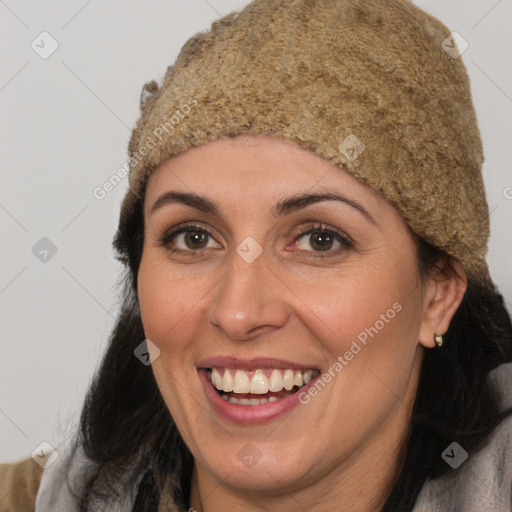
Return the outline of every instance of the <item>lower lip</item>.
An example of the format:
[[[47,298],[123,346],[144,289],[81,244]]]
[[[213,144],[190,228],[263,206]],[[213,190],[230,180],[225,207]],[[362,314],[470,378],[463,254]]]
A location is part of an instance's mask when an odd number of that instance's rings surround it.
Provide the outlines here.
[[[295,393],[279,400],[259,405],[243,405],[235,404],[225,401],[212,386],[211,381],[205,369],[199,369],[198,373],[203,383],[206,395],[213,407],[220,416],[225,419],[232,422],[242,424],[259,424],[271,421],[284,415],[289,411],[298,405],[302,405],[298,397],[311,386],[316,379],[314,379]]]

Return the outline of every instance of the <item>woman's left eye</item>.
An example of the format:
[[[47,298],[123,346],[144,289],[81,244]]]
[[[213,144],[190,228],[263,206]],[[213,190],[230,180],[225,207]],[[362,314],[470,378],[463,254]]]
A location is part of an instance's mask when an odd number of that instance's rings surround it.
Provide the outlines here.
[[[321,227],[313,227],[302,233],[295,239],[295,241],[299,249],[309,252],[329,252],[327,253],[338,252],[336,249],[347,248],[353,247],[353,243],[345,236],[344,236],[334,231]],[[317,256],[324,256],[320,254]]]

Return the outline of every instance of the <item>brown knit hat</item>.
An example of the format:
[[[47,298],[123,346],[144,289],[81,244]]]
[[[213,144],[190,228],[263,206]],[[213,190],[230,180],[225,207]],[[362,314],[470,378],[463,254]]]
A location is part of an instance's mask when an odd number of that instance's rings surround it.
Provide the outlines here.
[[[164,160],[188,149],[222,137],[246,134],[267,134],[291,141],[345,169],[356,178],[384,195],[402,214],[407,223],[418,236],[459,259],[469,276],[483,282],[490,280],[485,259],[489,232],[489,215],[481,172],[483,152],[466,69],[457,51],[457,46],[447,27],[406,0],[255,0],[239,13],[233,13],[213,23],[210,32],[196,34],[184,46],[175,64],[168,68],[162,86],[153,81],[144,86],[141,98],[141,116],[129,142],[130,187],[122,206],[120,224],[126,222],[136,200],[140,198],[149,174]]]

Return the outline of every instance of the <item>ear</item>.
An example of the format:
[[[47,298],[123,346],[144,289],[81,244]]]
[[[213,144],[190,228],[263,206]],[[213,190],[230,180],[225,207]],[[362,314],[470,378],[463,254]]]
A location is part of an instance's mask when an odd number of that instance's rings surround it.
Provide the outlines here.
[[[428,279],[424,286],[423,308],[422,319],[419,334],[419,343],[428,348],[433,348],[435,345],[434,334],[444,334],[448,329],[451,321],[462,300],[467,288],[467,276],[460,262],[454,258],[451,257],[446,261],[444,269],[451,267],[455,272],[448,272],[441,270],[436,270]]]

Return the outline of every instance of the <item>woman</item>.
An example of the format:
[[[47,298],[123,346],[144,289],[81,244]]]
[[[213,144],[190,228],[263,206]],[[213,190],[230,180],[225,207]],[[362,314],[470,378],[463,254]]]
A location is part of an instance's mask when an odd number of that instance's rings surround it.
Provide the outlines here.
[[[510,510],[511,396],[512,327],[503,302],[490,277],[485,259],[490,222],[481,173],[484,156],[463,61],[445,46],[450,34],[446,27],[405,0],[256,0],[240,13],[229,15],[187,42],[162,84],[148,83],[141,98],[141,115],[129,144],[131,175],[114,244],[127,269],[124,303],[107,352],[84,405],[78,437],[43,474],[34,510],[189,510],[484,511]]]

